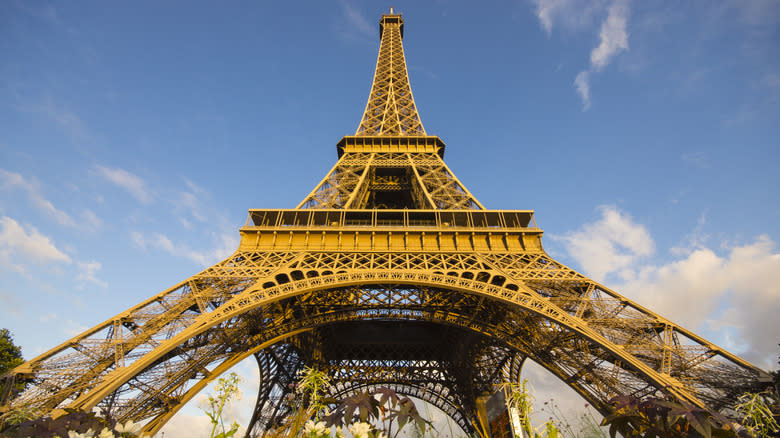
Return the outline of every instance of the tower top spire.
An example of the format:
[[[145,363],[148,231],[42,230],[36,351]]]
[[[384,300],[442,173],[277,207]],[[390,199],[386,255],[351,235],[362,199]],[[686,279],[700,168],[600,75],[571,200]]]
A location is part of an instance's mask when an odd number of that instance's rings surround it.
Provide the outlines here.
[[[365,111],[355,135],[360,136],[422,136],[426,135],[414,102],[408,76],[402,42],[403,34],[403,20],[400,14],[396,14],[391,6],[389,14],[383,14],[379,22],[380,36],[380,46],[374,79]]]

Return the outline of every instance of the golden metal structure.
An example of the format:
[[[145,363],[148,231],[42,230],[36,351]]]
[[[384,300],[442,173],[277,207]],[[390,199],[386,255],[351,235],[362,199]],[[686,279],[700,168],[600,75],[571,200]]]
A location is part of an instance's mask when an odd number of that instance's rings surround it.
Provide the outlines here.
[[[425,133],[413,100],[402,47],[403,19],[392,11],[380,19],[381,44],[371,93],[356,135],[344,137],[337,145],[338,163],[294,210],[251,210],[237,250],[232,256],[32,359],[4,376],[3,409],[30,405],[55,416],[68,407],[88,411],[96,407],[114,419],[145,421],[144,432],[155,433],[207,384],[240,361],[254,354],[260,369],[260,390],[248,434],[258,435],[282,422],[290,410],[285,399],[299,369],[308,364],[328,371],[334,384],[334,397],[384,384],[437,405],[468,432],[478,424],[477,399],[503,379],[517,379],[526,357],[540,364],[605,414],[611,397],[624,394],[666,396],[729,415],[739,393],[764,387],[770,375],[746,361],[552,259],[542,248],[541,233],[530,210],[486,210],[443,163],[444,142]],[[30,383],[21,394],[12,394],[15,381]]]

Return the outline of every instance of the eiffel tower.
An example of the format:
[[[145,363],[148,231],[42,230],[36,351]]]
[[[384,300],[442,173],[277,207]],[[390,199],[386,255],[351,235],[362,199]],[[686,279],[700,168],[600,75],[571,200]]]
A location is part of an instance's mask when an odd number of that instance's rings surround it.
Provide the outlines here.
[[[412,95],[402,44],[404,26],[402,16],[391,11],[379,19],[380,49],[368,102],[355,135],[345,137],[337,143],[338,161],[317,186],[295,209],[252,209],[240,233],[240,246],[232,256],[136,305],[27,362],[4,375],[2,409],[29,406],[56,417],[67,408],[89,411],[96,408],[115,419],[145,422],[144,432],[155,433],[204,387],[243,359],[254,355],[259,367],[259,392],[247,435],[259,435],[283,421],[291,409],[285,398],[300,369],[310,366],[327,371],[333,383],[332,397],[340,397],[382,385],[438,406],[468,433],[481,424],[480,402],[503,379],[518,380],[525,359],[538,363],[606,415],[610,398],[620,395],[668,397],[731,416],[736,397],[743,392],[760,390],[770,379],[767,373],[686,329],[557,262],[545,253],[532,210],[488,210],[468,191],[443,161],[445,142],[425,132]],[[13,395],[14,384],[27,382],[25,391]]]

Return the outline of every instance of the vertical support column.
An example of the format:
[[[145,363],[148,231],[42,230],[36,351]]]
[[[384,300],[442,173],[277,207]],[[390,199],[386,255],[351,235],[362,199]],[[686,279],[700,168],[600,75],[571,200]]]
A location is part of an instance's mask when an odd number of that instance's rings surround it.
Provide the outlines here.
[[[115,368],[125,367],[124,354],[123,339],[121,319],[118,318],[113,321],[113,337],[115,361]]]
[[[485,438],[491,438],[490,426],[490,422],[488,417],[487,406],[488,401],[491,397],[489,393],[485,392],[476,398],[476,416],[479,422],[478,426],[482,431],[481,435]]]
[[[661,373],[667,374],[671,374],[672,362],[672,351],[674,347],[674,327],[670,324],[665,324],[663,335],[663,339],[664,347],[662,355],[662,360]]]

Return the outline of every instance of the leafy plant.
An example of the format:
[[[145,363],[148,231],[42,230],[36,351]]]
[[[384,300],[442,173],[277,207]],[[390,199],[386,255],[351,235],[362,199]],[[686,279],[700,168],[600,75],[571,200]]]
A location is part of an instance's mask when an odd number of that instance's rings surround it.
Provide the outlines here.
[[[228,438],[234,435],[239,429],[239,423],[233,422],[228,430],[225,426],[223,415],[224,410],[232,400],[240,399],[240,391],[239,386],[241,379],[235,372],[231,372],[227,377],[219,379],[215,389],[215,395],[209,395],[204,411],[209,418],[212,424],[212,428],[210,434],[210,438]],[[218,426],[222,431],[217,433]]]
[[[391,438],[395,438],[402,429],[408,424],[414,425],[416,429],[422,433],[427,427],[431,427],[431,423],[422,417],[411,399],[407,397],[399,397],[392,389],[381,387],[372,392],[368,391],[350,396],[341,401],[330,415],[325,417],[325,423],[328,427],[332,426],[343,427],[349,424],[369,424],[373,422],[379,422],[383,425],[384,431],[380,431],[373,427],[366,432],[361,426],[356,430],[367,433],[372,437],[379,437],[379,433],[384,433]]]
[[[522,382],[505,382],[498,386],[505,394],[506,403],[508,408],[516,410],[519,416],[520,424],[523,435],[530,438],[557,438],[559,435],[558,427],[553,423],[552,419],[536,427],[533,426],[532,410],[534,398],[527,379],[523,379]]]
[[[33,407],[25,407],[27,406],[9,410],[0,416],[0,433],[4,430],[18,425],[24,422],[38,418],[42,415],[39,410]]]
[[[298,372],[299,379],[297,383],[290,386],[295,391],[287,395],[288,403],[291,409],[291,414],[286,418],[284,423],[266,433],[271,438],[297,437],[302,434],[305,438],[312,438],[329,436],[329,431],[322,421],[317,421],[327,412],[327,405],[331,401],[324,399],[330,388],[329,379],[325,373],[311,367],[306,367]],[[316,420],[312,421],[313,416]]]
[[[8,329],[2,328],[0,331],[0,375],[1,375],[10,370],[23,363],[24,359],[22,358],[21,347],[14,344],[10,331]]]
[[[327,409],[324,399],[324,396],[330,387],[329,379],[326,373],[310,367],[306,367],[299,372],[300,379],[296,388],[296,390],[307,398],[309,402],[308,408],[313,411],[314,417],[319,420]]]
[[[772,393],[767,391],[762,393],[747,393],[737,398],[739,402],[735,409],[742,417],[740,423],[753,435],[760,438],[770,437],[774,433],[780,432],[780,427],[773,416],[769,403],[772,401],[777,405],[777,400],[771,400],[774,398]]]
[[[55,419],[48,417],[42,417],[22,422],[16,425],[3,430],[0,436],[7,437],[66,437],[76,434],[80,436],[94,434],[105,429],[113,430],[114,425],[108,420],[99,417],[95,414],[73,409],[66,409],[66,414]]]
[[[603,419],[602,425],[609,425],[610,436],[614,438],[618,432],[625,437],[644,437],[648,438],[663,437],[732,437],[737,436],[728,419],[719,414],[710,412],[683,402],[676,402],[655,398],[650,398],[643,400],[629,396],[620,396],[609,400],[614,412]]]

